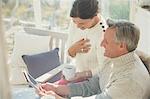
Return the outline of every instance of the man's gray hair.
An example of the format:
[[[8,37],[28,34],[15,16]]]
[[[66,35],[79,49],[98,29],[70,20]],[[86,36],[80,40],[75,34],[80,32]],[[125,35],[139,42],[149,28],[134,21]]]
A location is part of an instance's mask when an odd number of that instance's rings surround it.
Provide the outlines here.
[[[136,49],[139,41],[140,33],[139,28],[138,30],[137,26],[130,22],[124,20],[120,20],[116,22],[114,22],[111,20],[107,20],[107,25],[108,23],[109,28],[115,28],[116,30],[116,38],[115,36],[116,43],[118,43],[123,42],[127,44],[127,50],[130,52]]]

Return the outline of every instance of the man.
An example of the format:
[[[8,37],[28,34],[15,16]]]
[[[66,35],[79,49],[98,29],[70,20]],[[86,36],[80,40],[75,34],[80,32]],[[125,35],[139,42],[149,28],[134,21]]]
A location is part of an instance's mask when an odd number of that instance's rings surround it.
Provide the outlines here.
[[[101,46],[105,48],[104,56],[108,57],[104,63],[105,64],[101,71],[98,75],[93,76],[92,78],[87,81],[86,81],[79,83],[75,83],[67,85],[58,85],[58,86],[51,84],[44,84],[39,87],[40,91],[39,94],[43,95],[48,94],[54,95],[57,99],[61,99],[65,96],[70,97],[77,96],[81,96],[85,97],[95,95],[95,99],[147,99],[150,86],[149,87],[150,81],[150,77],[147,70],[144,65],[141,61],[139,57],[135,54],[135,50],[137,47],[140,35],[139,29],[133,24],[129,22],[123,21],[119,21],[115,23],[113,22],[108,21],[109,28],[107,28],[106,32],[105,32],[103,41],[101,42]]]

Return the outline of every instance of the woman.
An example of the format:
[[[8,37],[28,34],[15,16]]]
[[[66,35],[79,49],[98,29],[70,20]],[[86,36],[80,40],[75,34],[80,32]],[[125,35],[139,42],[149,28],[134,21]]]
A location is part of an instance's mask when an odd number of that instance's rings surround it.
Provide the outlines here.
[[[102,66],[103,60],[102,48],[99,47],[100,39],[102,36],[103,32],[105,32],[106,27],[107,29],[106,23],[102,16],[99,14],[98,1],[96,0],[75,0],[70,13],[70,16],[72,19],[70,26],[69,33],[68,41],[67,46],[68,50],[68,54],[71,58],[75,60],[75,65],[77,70],[76,77],[69,81],[72,82],[76,82],[84,80],[90,77],[95,74],[100,70]],[[61,82],[59,84],[63,83],[65,82]]]

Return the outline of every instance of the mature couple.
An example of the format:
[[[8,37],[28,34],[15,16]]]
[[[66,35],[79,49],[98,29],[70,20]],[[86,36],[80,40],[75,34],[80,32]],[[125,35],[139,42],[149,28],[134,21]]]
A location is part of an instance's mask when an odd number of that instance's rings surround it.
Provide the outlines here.
[[[76,59],[77,68],[79,72],[75,80],[86,78],[87,80],[76,83],[69,83],[66,85],[57,85],[48,83],[42,84],[39,87],[38,93],[42,96],[51,95],[58,99],[63,99],[75,96],[81,96],[86,97],[90,96],[95,95],[95,99],[148,99],[149,92],[150,86],[150,77],[148,72],[144,65],[136,54],[135,51],[137,47],[140,36],[140,32],[138,28],[133,24],[129,22],[125,21],[121,21],[115,22],[111,21],[107,21],[107,25],[104,20],[98,13],[98,4],[97,0],[75,0],[71,11],[70,15],[73,21],[70,29],[72,34],[69,34],[68,55]],[[107,58],[103,62],[98,60],[102,60],[101,56],[103,56],[102,51],[102,46],[105,50],[103,55]],[[102,40],[101,38],[103,33],[104,33]]]
[[[114,23],[111,22],[111,24],[108,22],[109,27],[105,31],[103,40],[99,46],[105,47],[105,51],[104,56],[108,57],[104,63],[104,66],[98,74],[87,80],[79,83],[73,83],[66,85],[56,85],[47,83],[40,86],[39,89],[39,94],[42,95],[46,95],[50,94],[55,96],[56,98],[57,99],[63,99],[63,97],[84,96],[89,96],[96,95],[94,99],[148,99],[149,91],[150,78],[147,70],[144,65],[141,61],[139,57],[135,54],[135,49],[137,48],[138,40],[139,42],[140,33],[137,27],[133,24],[129,22],[121,21]]]

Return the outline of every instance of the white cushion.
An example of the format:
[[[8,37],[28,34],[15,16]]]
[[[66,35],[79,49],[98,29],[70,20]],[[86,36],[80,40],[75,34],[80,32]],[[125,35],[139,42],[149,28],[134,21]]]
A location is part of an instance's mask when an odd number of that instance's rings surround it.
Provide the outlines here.
[[[26,66],[22,59],[22,55],[25,54],[35,54],[40,52],[44,52],[49,50],[49,41],[50,37],[48,36],[41,36],[28,34],[23,32],[18,32],[20,33],[15,33],[14,40],[14,47],[10,62],[10,66],[12,67],[11,72],[11,79],[13,84],[23,84],[27,82],[21,78],[25,78],[23,77],[23,73],[20,71],[24,68],[26,68]]]

